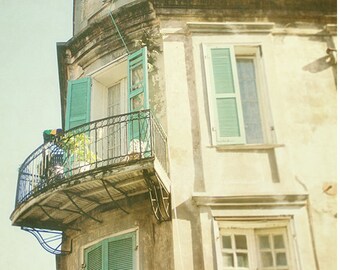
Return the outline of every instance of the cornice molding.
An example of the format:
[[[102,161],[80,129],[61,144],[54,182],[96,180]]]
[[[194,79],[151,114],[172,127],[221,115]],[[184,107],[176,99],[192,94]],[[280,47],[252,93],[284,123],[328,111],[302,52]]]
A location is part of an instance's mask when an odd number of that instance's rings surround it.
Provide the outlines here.
[[[258,22],[188,22],[187,25],[190,32],[195,33],[219,32],[220,33],[270,33],[274,27],[276,23]]]
[[[337,35],[337,24],[327,24],[325,25],[325,29],[329,34],[333,35]]]
[[[210,195],[202,193],[194,193],[192,198],[196,203],[199,206],[220,207],[232,209],[246,208],[251,209],[261,208],[261,209],[265,208],[269,209],[271,208],[286,207],[293,208],[297,207],[299,208],[304,206],[307,204],[308,194],[289,194],[267,195],[268,194],[260,195],[240,195],[230,196]]]

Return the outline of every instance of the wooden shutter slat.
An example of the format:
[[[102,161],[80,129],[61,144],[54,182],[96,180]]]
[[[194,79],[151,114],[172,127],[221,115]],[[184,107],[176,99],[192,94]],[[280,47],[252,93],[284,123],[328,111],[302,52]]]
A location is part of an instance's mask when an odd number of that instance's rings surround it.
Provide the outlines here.
[[[87,260],[86,261],[86,269],[89,270],[103,270],[103,254],[102,245],[92,249],[86,253]]]
[[[133,270],[135,265],[135,258],[134,254],[135,250],[135,233],[130,233],[117,237],[111,241],[108,242],[108,270]]]
[[[239,137],[240,135],[240,131],[238,119],[238,115],[236,102],[235,98],[225,98],[221,99],[217,99],[217,110],[218,118],[219,132],[219,136],[224,137]]]
[[[82,78],[82,79],[70,81],[68,83],[68,87],[67,100],[65,122],[65,130],[67,130],[86,123],[90,121],[91,87],[91,82],[90,78]]]
[[[214,80],[215,84],[215,90],[216,94],[229,93],[233,93],[235,92],[233,75],[231,65],[230,51],[229,48],[215,48],[211,50]]]
[[[210,49],[212,76],[213,78],[212,87],[214,101],[212,103],[214,104],[215,108],[217,131],[217,143],[244,143],[244,134],[242,110],[240,94],[238,86],[234,55],[233,55],[231,47],[212,47]]]

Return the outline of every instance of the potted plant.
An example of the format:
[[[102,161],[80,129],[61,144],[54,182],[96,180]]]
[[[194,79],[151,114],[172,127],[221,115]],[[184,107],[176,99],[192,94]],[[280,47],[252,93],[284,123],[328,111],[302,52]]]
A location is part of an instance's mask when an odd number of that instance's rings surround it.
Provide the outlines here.
[[[62,148],[64,152],[65,157],[64,157],[66,169],[67,171],[71,171],[77,173],[86,171],[90,169],[90,164],[96,161],[96,154],[90,149],[91,145],[91,140],[89,136],[85,133],[75,134],[69,133],[71,134],[65,134],[62,140]]]

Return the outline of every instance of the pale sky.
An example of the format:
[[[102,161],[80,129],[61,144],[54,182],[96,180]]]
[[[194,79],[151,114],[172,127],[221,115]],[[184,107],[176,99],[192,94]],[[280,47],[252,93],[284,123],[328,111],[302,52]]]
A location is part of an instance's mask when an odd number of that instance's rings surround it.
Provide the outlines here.
[[[9,218],[14,208],[15,196],[17,181],[17,171],[20,165],[30,153],[43,142],[42,130],[61,127],[59,88],[57,65],[56,42],[63,42],[69,40],[72,36],[72,0],[22,0],[18,1],[0,0],[0,121],[1,125],[0,142],[0,255],[0,269],[17,270],[55,270],[55,256],[50,254],[41,247],[33,235],[12,226]]]

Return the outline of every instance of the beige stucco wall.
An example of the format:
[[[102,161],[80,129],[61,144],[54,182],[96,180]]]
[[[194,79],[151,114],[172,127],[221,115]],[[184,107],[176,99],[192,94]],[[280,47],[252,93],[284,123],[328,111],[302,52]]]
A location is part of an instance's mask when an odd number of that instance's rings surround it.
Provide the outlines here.
[[[336,269],[336,171],[336,72],[333,60],[326,52],[327,47],[336,47],[336,39],[326,29],[324,24],[300,23],[282,24],[261,19],[266,25],[265,30],[255,32],[247,26],[235,29],[226,23],[227,27],[210,25],[201,32],[200,26],[190,27],[188,23],[205,19],[188,15],[175,18],[171,16],[159,17],[161,40],[161,52],[157,60],[157,73],[149,76],[150,104],[167,133],[169,150],[172,206],[172,222],[155,225],[147,204],[134,205],[129,216],[123,216],[119,211],[100,214],[106,222],[102,229],[88,220],[83,223],[84,230],[79,233],[70,233],[70,238],[74,238],[74,252],[62,261],[76,267],[75,262],[80,263],[83,247],[101,238],[124,230],[138,228],[142,240],[145,235],[147,247],[140,259],[141,269],[150,269],[157,260],[150,262],[148,258],[159,248],[167,261],[153,269],[169,269],[166,264],[174,259],[174,269],[217,269],[213,229],[216,215],[250,217],[269,217],[286,215],[296,235],[292,248],[294,252],[296,269]],[[271,146],[243,147],[215,147],[212,143],[209,109],[202,45],[207,43],[234,44],[255,44],[262,49],[263,97],[266,104],[265,109],[267,133]],[[217,212],[210,205],[198,205],[192,197],[206,196],[211,197],[274,196],[308,194],[308,201],[293,207],[283,197],[277,200],[285,204],[279,209],[273,204],[265,212],[250,206],[242,212],[236,208]],[[70,70],[71,78],[75,79],[89,74],[123,54],[114,52],[100,56],[86,43],[89,49],[88,58],[76,59]],[[97,1],[84,1],[92,13],[83,12],[84,20],[80,21],[79,8],[76,3],[75,32],[81,31],[93,19],[102,16],[108,7]],[[94,97],[93,117],[97,119],[104,114],[103,108],[95,107],[105,103],[104,87]],[[151,242],[149,229],[153,226],[160,242]],[[113,216],[119,217],[119,223],[115,223]],[[102,10],[93,17],[92,12]],[[126,3],[118,0],[116,5]],[[96,55],[92,63],[91,55]]]
[[[174,212],[173,222],[175,265],[176,269],[203,269],[204,264],[208,270],[211,262],[207,263],[201,256],[214,250],[210,244],[211,224],[204,229],[205,224],[210,224],[212,219],[198,223],[199,209],[192,202],[192,195],[198,193],[208,196],[233,196],[252,195],[309,194],[308,206],[302,207],[294,223],[300,233],[298,237],[299,260],[297,264],[306,269],[332,269],[336,269],[336,196],[325,193],[322,188],[325,183],[335,184],[336,179],[336,73],[330,57],[326,53],[327,47],[331,46],[332,36],[324,30],[324,25],[300,24],[294,27],[283,27],[275,23],[270,31],[264,33],[213,31],[191,31],[186,24],[193,18],[170,20],[164,19],[161,23],[161,31],[163,38],[166,99],[172,187],[172,200]],[[201,47],[202,43],[260,44],[263,52],[262,60],[264,67],[266,97],[269,105],[267,113],[274,127],[273,138],[274,148],[261,147],[252,149],[237,147],[218,149],[211,144],[209,109],[205,83],[204,64]],[[252,214],[261,216],[260,211],[252,210]]]
[[[303,36],[291,35],[276,35],[274,41],[275,46],[280,53],[275,54],[275,61],[281,64],[279,72],[284,76],[278,76],[278,95],[274,102],[284,113],[279,116],[280,112],[276,112],[278,121],[282,127],[279,134],[285,142],[295,180],[301,183],[310,195],[310,204],[311,220],[314,230],[316,251],[321,269],[336,269],[336,190],[333,194],[336,187],[336,74],[335,67],[331,56],[326,53],[327,47],[334,47],[331,35],[321,35],[323,29],[317,29],[318,35]],[[322,190],[329,185],[333,191],[328,193]],[[285,126],[290,128],[282,128]]]

